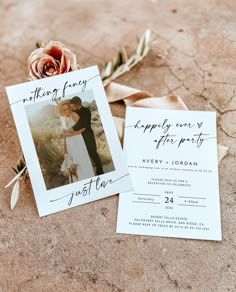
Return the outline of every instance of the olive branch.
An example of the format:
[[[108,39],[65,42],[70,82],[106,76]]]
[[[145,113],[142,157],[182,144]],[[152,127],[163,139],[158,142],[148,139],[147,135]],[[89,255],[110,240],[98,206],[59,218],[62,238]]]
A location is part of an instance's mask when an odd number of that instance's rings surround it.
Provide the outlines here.
[[[151,36],[151,32],[150,30],[146,30],[144,34],[141,37],[138,43],[136,51],[129,57],[128,56],[126,49],[122,46],[117,55],[110,61],[105,63],[105,65],[102,71],[101,72],[101,78],[103,82],[104,87],[105,87],[111,82],[130,70],[140,62],[141,62],[148,53],[150,50],[152,45]]]

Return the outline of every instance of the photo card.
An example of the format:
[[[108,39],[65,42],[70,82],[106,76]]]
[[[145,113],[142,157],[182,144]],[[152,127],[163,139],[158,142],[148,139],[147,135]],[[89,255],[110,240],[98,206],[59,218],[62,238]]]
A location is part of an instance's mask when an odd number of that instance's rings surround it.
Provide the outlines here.
[[[125,163],[122,150],[99,73],[98,67],[91,67],[52,77],[7,87],[6,89],[29,173],[37,205],[39,216],[43,216],[103,198],[132,189],[130,176]]]

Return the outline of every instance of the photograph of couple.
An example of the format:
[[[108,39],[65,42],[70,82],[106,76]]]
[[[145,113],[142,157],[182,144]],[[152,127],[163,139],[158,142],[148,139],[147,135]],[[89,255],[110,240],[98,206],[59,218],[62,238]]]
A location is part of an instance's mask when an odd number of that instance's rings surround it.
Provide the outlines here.
[[[115,170],[112,159],[97,107],[91,91],[77,93],[76,95],[68,96],[57,104],[51,100],[37,103],[25,107],[28,120],[33,139],[47,190],[79,181]]]
[[[104,173],[101,160],[97,151],[97,147],[94,133],[91,127],[91,114],[90,109],[82,105],[81,97],[75,96],[71,99],[65,100],[59,103],[56,108],[56,112],[60,117],[62,123],[64,140],[64,151],[65,159],[63,164],[64,170],[68,172],[69,176],[70,182],[74,182],[80,180],[95,176],[96,175],[100,175]],[[91,160],[94,162],[96,173],[94,171]]]

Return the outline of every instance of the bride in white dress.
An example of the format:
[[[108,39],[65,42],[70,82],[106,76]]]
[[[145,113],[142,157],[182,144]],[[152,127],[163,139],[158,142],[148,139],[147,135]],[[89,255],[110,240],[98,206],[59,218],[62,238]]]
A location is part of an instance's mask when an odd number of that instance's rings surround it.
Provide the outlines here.
[[[72,133],[68,136],[64,138],[64,156],[65,154],[64,166],[67,170],[69,177],[70,182],[74,182],[95,176],[95,175],[89,155],[82,135],[80,134],[86,129],[82,129]],[[80,117],[77,113],[71,111],[69,101],[70,100],[66,100],[57,105],[57,112],[60,116],[61,121],[63,129],[67,130],[73,127],[78,121]]]

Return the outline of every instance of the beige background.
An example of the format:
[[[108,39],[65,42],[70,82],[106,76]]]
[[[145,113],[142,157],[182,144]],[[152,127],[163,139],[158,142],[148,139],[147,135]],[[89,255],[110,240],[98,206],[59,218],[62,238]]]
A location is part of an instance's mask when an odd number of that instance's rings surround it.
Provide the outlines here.
[[[119,235],[115,233],[118,197],[115,196],[39,219],[30,185],[23,188],[20,200],[15,210],[10,212],[9,206],[10,190],[5,191],[0,198],[0,291],[138,291],[236,291],[235,266],[236,170],[236,29],[236,1],[228,0],[191,1],[187,0],[99,1],[30,1],[2,0],[0,4],[0,54],[1,58],[0,69],[0,123],[1,127],[0,136],[1,147],[0,160],[0,185],[4,186],[13,175],[11,168],[20,156],[21,151],[14,123],[4,88],[5,86],[27,81],[27,57],[35,47],[35,41],[60,40],[75,52],[81,65],[86,66],[97,64],[102,65],[104,61],[112,58],[121,44],[125,45],[130,53],[136,48],[136,37],[142,34],[147,27],[153,31],[153,36],[158,42],[143,63],[117,81],[121,83],[151,92],[156,96],[174,93],[182,97],[191,110],[217,110],[218,118],[218,138],[219,142],[230,147],[229,153],[221,163],[219,168],[222,218],[223,242],[214,242],[141,236]],[[165,59],[158,56],[167,54]]]

